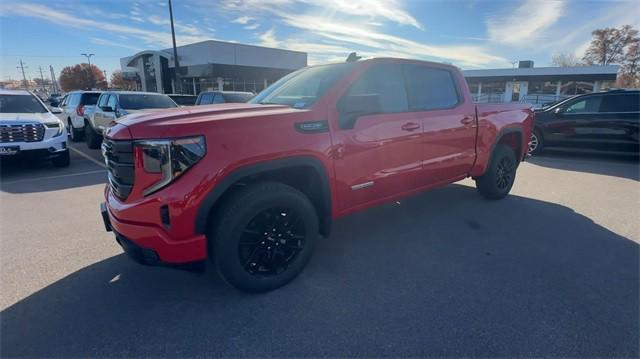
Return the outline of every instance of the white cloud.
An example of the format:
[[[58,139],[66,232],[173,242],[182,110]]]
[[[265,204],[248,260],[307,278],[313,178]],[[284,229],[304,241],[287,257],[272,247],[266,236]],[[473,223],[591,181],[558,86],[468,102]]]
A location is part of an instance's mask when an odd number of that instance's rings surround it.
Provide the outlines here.
[[[269,47],[273,47],[275,48],[279,47],[280,43],[276,38],[274,28],[272,28],[257,36],[259,37],[261,47],[262,46]]]
[[[134,46],[126,45],[127,44],[121,42],[117,42],[101,38],[92,37],[91,36],[90,41],[95,44],[107,46],[124,48],[136,51],[137,52],[143,50],[139,48]]]
[[[123,34],[130,37],[139,39],[151,46],[155,48],[160,46],[165,47],[171,47],[171,37],[167,31],[156,31],[138,28],[132,26],[119,24],[103,21],[99,21],[76,16],[72,14],[57,10],[47,6],[38,4],[15,3],[10,6],[3,2],[0,6],[0,14],[3,16],[9,16],[14,15],[35,18],[62,26],[67,27],[88,30],[99,30],[119,34]],[[210,37],[199,34],[185,32],[177,36],[177,41],[181,44],[186,44],[208,40]]]
[[[523,47],[531,46],[532,42],[548,37],[547,30],[555,24],[563,16],[566,4],[563,0],[527,0],[515,9],[512,13],[508,14],[502,13],[487,20],[487,31],[490,39],[496,42],[512,46]]]
[[[249,30],[253,30],[257,29],[260,25],[259,23],[254,23],[243,27],[244,29]]]
[[[233,23],[235,23],[245,25],[249,22],[255,19],[252,17],[247,16],[243,16],[230,21]]]

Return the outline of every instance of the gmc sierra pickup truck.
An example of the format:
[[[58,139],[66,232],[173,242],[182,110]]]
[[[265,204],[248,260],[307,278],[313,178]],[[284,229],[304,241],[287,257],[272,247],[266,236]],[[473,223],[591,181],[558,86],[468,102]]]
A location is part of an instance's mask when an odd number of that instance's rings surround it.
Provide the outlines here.
[[[526,158],[534,112],[526,105],[475,105],[460,70],[452,66],[420,61],[378,58],[369,60],[303,68],[280,79],[247,103],[211,105],[132,114],[119,119],[106,130],[102,149],[108,169],[109,180],[101,210],[106,229],[114,231],[117,242],[136,260],[146,264],[184,264],[212,260],[223,279],[240,290],[259,292],[271,290],[287,283],[299,274],[310,258],[317,238],[329,235],[333,219],[356,211],[469,177],[473,178],[481,195],[489,199],[499,199],[506,196],[512,187],[519,162]]]

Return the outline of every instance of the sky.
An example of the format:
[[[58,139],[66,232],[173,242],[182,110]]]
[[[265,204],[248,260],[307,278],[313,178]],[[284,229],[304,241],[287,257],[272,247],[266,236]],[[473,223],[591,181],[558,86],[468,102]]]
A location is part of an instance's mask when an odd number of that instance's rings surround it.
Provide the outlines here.
[[[307,52],[309,64],[344,61],[349,52],[355,51],[366,57],[385,56],[422,59],[455,64],[464,69],[493,68],[509,68],[516,60],[534,60],[537,67],[549,66],[553,53],[572,53],[581,58],[588,45],[593,29],[631,24],[640,30],[640,1],[533,0],[513,1],[454,0],[450,1],[422,0],[172,0],[178,45],[212,39],[302,51]],[[50,64],[58,74],[63,67],[86,61],[80,53],[94,53],[91,61],[109,74],[120,68],[119,59],[142,50],[168,49],[171,45],[168,0],[141,0],[135,1],[113,0],[0,0],[0,79],[21,79],[18,63],[21,58],[26,64],[27,78],[37,78],[41,66],[47,79]]]

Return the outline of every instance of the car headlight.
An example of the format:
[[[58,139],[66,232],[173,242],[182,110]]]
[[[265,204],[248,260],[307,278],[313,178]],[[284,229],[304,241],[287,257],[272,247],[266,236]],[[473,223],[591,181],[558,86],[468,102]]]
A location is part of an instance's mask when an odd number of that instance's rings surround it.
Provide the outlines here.
[[[150,186],[143,190],[143,195],[148,195],[159,190],[167,185],[183,174],[190,168],[206,155],[206,146],[204,136],[197,136],[188,138],[136,141],[137,150],[136,154],[141,157],[141,162],[135,161],[142,164],[142,168],[146,174],[158,176],[157,180]]]
[[[64,131],[64,125],[62,121],[59,120],[55,122],[45,123],[45,126],[48,128],[53,128],[57,129],[57,132],[51,137],[57,137],[61,135]]]

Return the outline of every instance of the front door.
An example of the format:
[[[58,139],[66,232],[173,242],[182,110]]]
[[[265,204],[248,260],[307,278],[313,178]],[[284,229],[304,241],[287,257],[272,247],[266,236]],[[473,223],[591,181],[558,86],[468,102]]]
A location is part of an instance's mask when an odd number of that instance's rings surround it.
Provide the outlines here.
[[[352,125],[334,132],[334,147],[339,153],[334,154],[335,163],[337,197],[341,211],[353,210],[370,203],[384,200],[419,187],[422,170],[422,124],[415,114],[408,111],[408,102],[403,74],[402,65],[392,64],[379,64],[370,66],[351,86],[343,96],[362,96],[373,95],[379,97],[380,107],[378,113],[358,117]]]
[[[553,119],[548,122],[545,131],[545,141],[547,146],[555,146],[579,148],[587,149],[592,148],[597,148],[603,141],[605,136],[602,132],[603,122],[599,112],[603,96],[598,94],[583,96],[566,103],[561,107],[555,109],[552,115]]]

